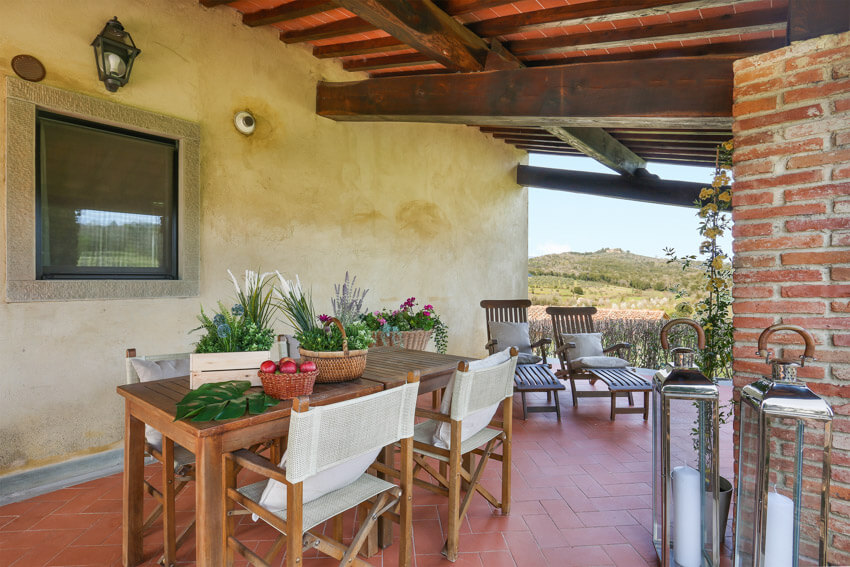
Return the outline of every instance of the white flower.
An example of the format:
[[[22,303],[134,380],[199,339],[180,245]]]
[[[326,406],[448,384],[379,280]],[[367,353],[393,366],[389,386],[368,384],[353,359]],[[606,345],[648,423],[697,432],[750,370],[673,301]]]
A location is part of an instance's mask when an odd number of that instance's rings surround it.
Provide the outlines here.
[[[237,294],[241,294],[241,290],[239,285],[235,277],[229,268],[227,271],[230,276],[231,279],[236,290]]]

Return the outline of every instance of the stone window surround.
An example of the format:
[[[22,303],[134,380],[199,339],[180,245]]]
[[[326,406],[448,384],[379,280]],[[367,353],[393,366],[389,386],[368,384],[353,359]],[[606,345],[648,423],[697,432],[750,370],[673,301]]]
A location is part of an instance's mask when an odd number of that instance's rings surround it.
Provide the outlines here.
[[[200,254],[199,150],[200,144],[200,127],[195,123],[130,107],[106,100],[25,81],[12,77],[6,77],[6,301],[14,302],[190,297],[199,295]],[[36,280],[35,172],[35,116],[38,108],[66,115],[179,140],[178,280],[89,279],[73,280]]]

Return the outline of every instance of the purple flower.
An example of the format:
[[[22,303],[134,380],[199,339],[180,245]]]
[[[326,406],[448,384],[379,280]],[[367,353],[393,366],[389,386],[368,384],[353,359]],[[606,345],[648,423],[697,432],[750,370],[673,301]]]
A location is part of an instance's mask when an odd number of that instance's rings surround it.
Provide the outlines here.
[[[400,310],[394,310],[392,313],[393,316],[398,315],[399,311]]]
[[[323,314],[318,317],[318,319],[323,323],[328,322],[331,318],[331,317],[325,314]]]
[[[429,304],[424,306],[424,309],[429,311],[433,311],[433,309],[434,309],[432,305]]]
[[[376,311],[373,312],[373,315],[376,317],[380,317],[381,313],[381,312],[376,310]]]
[[[386,320],[382,317],[378,319],[378,321],[381,325],[385,325],[386,324]]]
[[[430,317],[431,313],[430,312],[426,310],[427,311],[423,311],[423,315],[426,317]]]

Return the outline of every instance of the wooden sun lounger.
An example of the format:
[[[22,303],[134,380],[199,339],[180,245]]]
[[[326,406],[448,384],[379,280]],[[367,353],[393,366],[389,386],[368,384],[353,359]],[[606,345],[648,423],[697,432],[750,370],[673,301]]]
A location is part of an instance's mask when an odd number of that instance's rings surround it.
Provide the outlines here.
[[[643,378],[628,368],[600,368],[587,370],[606,384],[610,390],[611,406],[610,420],[615,420],[616,413],[642,413],[644,421],[648,419],[649,403],[649,394],[652,386]],[[644,402],[643,407],[617,407],[616,400],[618,394],[627,394],[630,406],[634,405],[632,393],[643,393]],[[606,395],[600,391],[599,395]]]
[[[523,420],[527,419],[527,413],[533,412],[556,411],[558,421],[561,419],[558,391],[565,390],[565,386],[557,379],[548,366],[539,364],[517,364],[514,379],[514,391],[521,393],[523,412]],[[547,401],[551,392],[553,396],[554,405],[527,406],[525,392],[547,392]]]

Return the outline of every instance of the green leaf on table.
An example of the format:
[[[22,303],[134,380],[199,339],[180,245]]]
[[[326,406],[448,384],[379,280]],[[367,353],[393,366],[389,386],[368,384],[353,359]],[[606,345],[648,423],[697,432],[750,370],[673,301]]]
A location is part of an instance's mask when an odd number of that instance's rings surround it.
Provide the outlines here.
[[[184,419],[190,419],[194,421],[203,421],[231,419],[243,416],[247,410],[252,414],[262,414],[267,408],[277,405],[278,401],[261,391],[249,392],[250,382],[245,380],[236,380],[226,382],[205,384],[196,389],[189,392],[177,405],[175,420]]]

